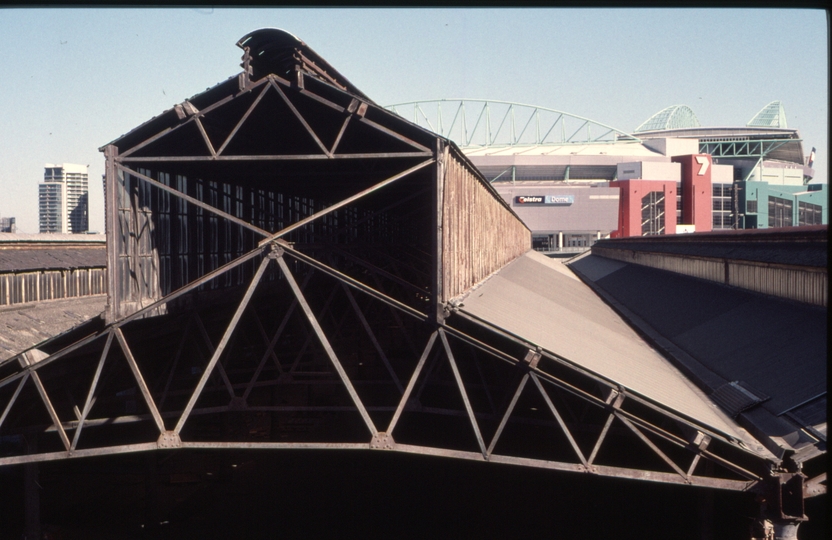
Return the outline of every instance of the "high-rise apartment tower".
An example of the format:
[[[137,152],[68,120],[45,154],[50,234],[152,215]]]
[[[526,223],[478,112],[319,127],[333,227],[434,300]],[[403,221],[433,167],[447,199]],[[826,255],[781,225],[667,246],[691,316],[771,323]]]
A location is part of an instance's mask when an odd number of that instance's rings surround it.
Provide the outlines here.
[[[72,164],[45,164],[44,180],[39,186],[39,233],[83,233],[89,230],[88,183],[88,166]]]

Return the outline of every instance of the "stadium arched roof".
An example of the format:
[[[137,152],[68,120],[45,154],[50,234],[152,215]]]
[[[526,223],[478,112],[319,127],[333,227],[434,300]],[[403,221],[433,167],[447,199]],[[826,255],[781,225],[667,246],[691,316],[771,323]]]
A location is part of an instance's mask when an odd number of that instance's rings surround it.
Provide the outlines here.
[[[762,127],[787,128],[786,114],[783,106],[780,101],[772,101],[754,116],[747,124],[748,127],[754,127],[758,126]]]
[[[684,128],[691,128],[700,127],[700,123],[691,108],[686,105],[675,105],[666,108],[656,113],[635,129],[634,133],[650,131]]]
[[[608,144],[616,141],[641,142],[637,138],[626,132],[590,119],[554,109],[506,101],[458,98],[408,102],[390,105],[385,108],[420,126],[452,140],[461,148],[507,146],[521,146],[593,144],[598,143]]]

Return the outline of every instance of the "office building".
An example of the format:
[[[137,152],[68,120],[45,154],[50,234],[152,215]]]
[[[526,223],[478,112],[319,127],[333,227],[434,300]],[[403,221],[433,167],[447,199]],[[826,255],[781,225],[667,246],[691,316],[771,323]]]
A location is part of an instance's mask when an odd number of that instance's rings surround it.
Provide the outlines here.
[[[39,233],[84,233],[89,230],[88,177],[88,166],[71,164],[46,164],[43,181],[39,186]]]

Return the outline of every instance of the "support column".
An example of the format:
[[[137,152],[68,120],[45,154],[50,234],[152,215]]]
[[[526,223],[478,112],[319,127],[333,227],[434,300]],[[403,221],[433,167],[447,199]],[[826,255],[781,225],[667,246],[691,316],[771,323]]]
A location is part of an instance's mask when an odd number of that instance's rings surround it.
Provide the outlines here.
[[[557,246],[559,251],[561,251],[563,248],[563,234],[562,232],[558,232],[558,241]]]

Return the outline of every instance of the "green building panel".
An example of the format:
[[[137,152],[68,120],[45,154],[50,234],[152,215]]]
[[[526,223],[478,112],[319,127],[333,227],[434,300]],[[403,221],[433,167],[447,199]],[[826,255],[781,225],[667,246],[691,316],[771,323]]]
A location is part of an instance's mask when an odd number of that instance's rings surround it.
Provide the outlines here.
[[[828,224],[828,184],[792,185],[772,185],[766,182],[738,182],[739,191],[738,198],[740,211],[745,215],[741,217],[741,227],[746,229],[817,225]]]

